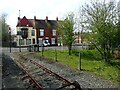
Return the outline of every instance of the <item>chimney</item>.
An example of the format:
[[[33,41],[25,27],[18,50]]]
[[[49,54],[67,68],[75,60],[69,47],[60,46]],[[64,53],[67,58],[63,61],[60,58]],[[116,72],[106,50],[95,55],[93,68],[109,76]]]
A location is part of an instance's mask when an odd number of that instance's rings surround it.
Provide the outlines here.
[[[56,17],[56,21],[58,21],[58,17]]]
[[[34,16],[33,25],[34,30],[36,27],[36,16]]]
[[[20,17],[18,17],[18,21],[17,22],[19,26],[20,21]]]
[[[18,20],[20,20],[20,17],[18,17]]]
[[[48,20],[48,16],[46,16],[46,20]]]
[[[36,16],[34,16],[34,20],[36,20]]]

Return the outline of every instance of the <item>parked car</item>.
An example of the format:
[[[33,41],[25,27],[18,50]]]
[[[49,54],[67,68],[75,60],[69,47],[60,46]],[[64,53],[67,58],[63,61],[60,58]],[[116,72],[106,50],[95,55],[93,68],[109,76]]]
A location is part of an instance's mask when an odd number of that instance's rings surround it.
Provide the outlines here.
[[[48,40],[43,40],[43,46],[49,46],[50,44]]]

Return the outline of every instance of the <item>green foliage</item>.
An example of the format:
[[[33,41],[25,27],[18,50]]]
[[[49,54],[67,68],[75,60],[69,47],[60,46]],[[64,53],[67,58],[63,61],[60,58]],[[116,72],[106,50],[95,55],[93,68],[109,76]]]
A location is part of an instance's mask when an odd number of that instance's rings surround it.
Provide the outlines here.
[[[2,29],[1,31],[2,27],[2,20],[0,16],[0,42],[2,39]]]
[[[77,50],[73,49],[72,52],[74,55],[79,56],[79,54],[80,52],[83,59],[96,60],[101,60],[101,54],[96,50]]]
[[[120,36],[120,30],[118,30],[119,24],[117,24],[118,20],[117,18],[118,16],[117,17],[116,4],[113,2],[109,2],[107,3],[98,1],[96,2],[92,2],[91,5],[86,5],[84,8],[84,15],[86,19],[85,22],[89,25],[86,27],[92,31],[90,41],[91,39],[91,41],[96,47],[98,51],[100,51],[102,56],[103,56],[107,63],[109,63],[109,58],[111,58],[112,54],[112,50],[113,50],[120,45],[120,39],[119,34]]]
[[[114,32],[113,41],[112,45],[113,49],[120,46],[120,22],[118,22],[115,28],[116,28]]]
[[[73,31],[74,21],[74,17],[73,13],[72,13],[68,15],[65,20],[58,23],[58,28],[59,36],[61,39],[63,43],[64,44],[68,46],[69,51],[69,55],[71,55],[72,44],[74,41],[75,40]]]
[[[1,35],[0,33],[0,38],[2,41],[3,42],[8,42],[9,38],[8,40],[9,36],[8,38],[9,34],[8,36],[8,27],[6,23],[6,14],[2,14],[0,18],[0,31]]]

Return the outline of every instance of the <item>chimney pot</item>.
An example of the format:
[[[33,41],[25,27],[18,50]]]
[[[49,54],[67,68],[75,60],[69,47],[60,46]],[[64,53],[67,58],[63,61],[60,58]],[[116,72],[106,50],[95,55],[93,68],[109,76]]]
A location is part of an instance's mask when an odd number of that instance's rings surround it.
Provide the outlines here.
[[[34,20],[36,20],[36,16],[34,16]]]
[[[48,20],[48,16],[46,16],[46,20]]]
[[[56,17],[56,21],[58,21],[58,17]]]
[[[20,20],[20,17],[18,17],[18,20]]]

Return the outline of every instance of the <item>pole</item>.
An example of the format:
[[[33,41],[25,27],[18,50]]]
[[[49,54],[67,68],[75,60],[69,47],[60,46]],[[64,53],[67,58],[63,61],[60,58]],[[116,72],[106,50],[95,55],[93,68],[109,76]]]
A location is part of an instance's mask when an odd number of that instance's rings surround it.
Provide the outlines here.
[[[19,35],[19,52],[21,52],[21,43],[22,43]],[[20,31],[20,26],[19,29]]]
[[[57,63],[57,52],[55,48],[55,60]]]
[[[78,65],[78,69],[81,70],[81,53],[79,53],[79,58]]]
[[[11,52],[11,31],[9,32],[10,34],[10,54]]]
[[[42,56],[43,58],[44,46],[44,45],[42,45]]]
[[[19,38],[19,52],[21,52],[21,42]]]
[[[19,52],[21,52],[21,43],[22,43],[19,35]],[[20,19],[19,22],[19,31],[21,32],[20,28]],[[19,19],[20,17],[20,9],[19,11]],[[20,36],[21,34],[20,32]]]

